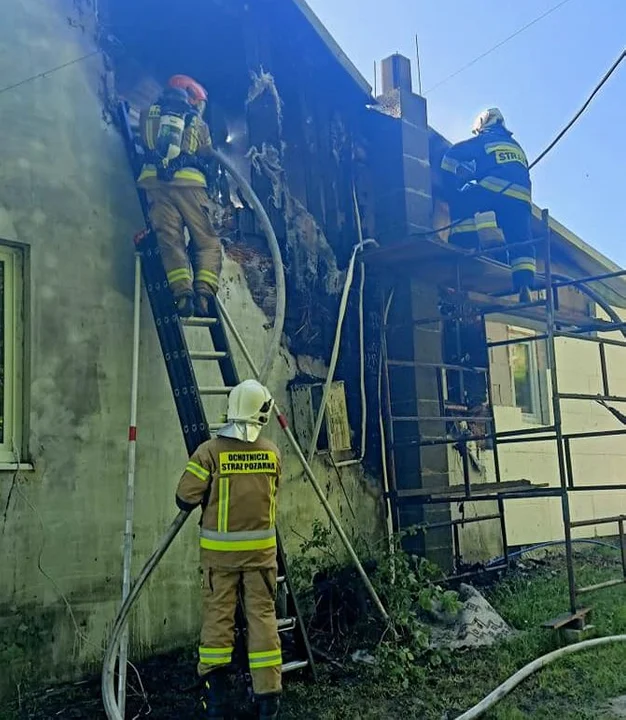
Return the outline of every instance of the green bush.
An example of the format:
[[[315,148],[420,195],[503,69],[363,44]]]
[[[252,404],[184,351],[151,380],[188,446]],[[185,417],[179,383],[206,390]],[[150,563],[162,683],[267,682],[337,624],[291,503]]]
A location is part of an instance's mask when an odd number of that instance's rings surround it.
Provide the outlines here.
[[[426,664],[440,664],[446,657],[430,648],[427,615],[433,612],[456,614],[460,606],[457,593],[443,589],[438,583],[443,578],[440,569],[426,559],[407,554],[401,547],[403,537],[418,532],[415,528],[368,549],[358,537],[355,541],[355,547],[391,620],[387,625],[367,595],[360,577],[337,552],[333,530],[318,521],[313,525],[311,537],[302,541],[299,554],[291,560],[291,573],[296,586],[311,601],[307,605],[313,628],[320,609],[320,598],[315,596],[313,585],[322,578],[333,608],[338,616],[327,631],[334,635],[328,644],[344,656],[357,649],[367,651],[375,660],[370,669],[374,676],[383,676],[390,687],[406,687],[423,677]],[[364,609],[358,617],[354,617],[356,607]],[[350,616],[348,620],[339,616],[342,612]]]

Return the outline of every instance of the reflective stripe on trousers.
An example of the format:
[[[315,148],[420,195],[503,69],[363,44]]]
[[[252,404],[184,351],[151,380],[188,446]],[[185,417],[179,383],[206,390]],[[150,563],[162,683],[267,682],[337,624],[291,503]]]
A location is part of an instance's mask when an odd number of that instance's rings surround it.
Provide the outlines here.
[[[252,652],[248,653],[249,665],[251,670],[278,666],[282,665],[282,653],[280,649],[274,650],[256,652]]]
[[[207,647],[199,646],[199,660],[202,665],[211,666],[218,666],[230,664],[232,660],[233,647],[223,647],[221,648]]]
[[[178,268],[171,270],[167,272],[167,276],[168,284],[172,285],[173,284],[180,281],[187,281],[191,282],[192,278],[191,273],[189,269],[185,267],[186,268]]]
[[[213,288],[217,289],[219,282],[219,278],[217,274],[209,270],[202,269],[196,272],[194,278],[195,283],[205,283]]]
[[[461,221],[453,225],[450,229],[450,235],[472,232],[477,232],[477,227],[474,218],[469,218]]]
[[[536,261],[534,257],[528,256],[522,256],[518,257],[511,258],[511,265],[513,272],[517,272],[525,270],[535,273],[536,271]]]

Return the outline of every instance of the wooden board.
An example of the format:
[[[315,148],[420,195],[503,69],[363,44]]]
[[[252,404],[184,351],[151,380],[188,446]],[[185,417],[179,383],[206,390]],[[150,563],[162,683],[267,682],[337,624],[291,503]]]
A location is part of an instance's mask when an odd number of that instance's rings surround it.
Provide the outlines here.
[[[490,259],[475,256],[469,252],[440,240],[428,238],[412,238],[388,246],[364,252],[363,261],[373,269],[405,273],[413,279],[440,286],[458,288],[464,291],[474,290],[479,292],[504,293],[512,289],[512,275],[510,266]],[[539,275],[536,280],[540,283],[545,280]]]
[[[548,483],[533,484],[530,480],[519,480],[496,483],[491,483],[473,484],[470,486],[473,497],[479,497],[482,495],[491,495],[499,493],[511,493],[528,490],[549,487]],[[449,496],[453,497],[461,495],[465,496],[465,486],[461,484],[439,488],[423,488],[399,490],[392,493],[398,500],[412,498],[448,497]]]

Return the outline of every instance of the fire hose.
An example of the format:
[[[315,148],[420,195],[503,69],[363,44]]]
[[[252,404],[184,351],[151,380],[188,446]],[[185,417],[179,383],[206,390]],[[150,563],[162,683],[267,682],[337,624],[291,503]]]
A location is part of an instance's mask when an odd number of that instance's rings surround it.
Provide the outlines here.
[[[458,717],[457,720],[475,720],[483,715],[511,692],[522,682],[535,672],[545,667],[551,663],[568,655],[578,652],[618,642],[626,642],[626,634],[592,639],[560,648],[533,661],[522,668],[493,691],[479,703]]]

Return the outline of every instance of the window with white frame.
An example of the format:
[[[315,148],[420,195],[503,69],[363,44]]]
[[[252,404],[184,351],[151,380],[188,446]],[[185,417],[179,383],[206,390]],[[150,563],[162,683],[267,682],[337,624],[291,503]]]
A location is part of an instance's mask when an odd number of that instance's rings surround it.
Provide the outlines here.
[[[511,374],[511,380],[513,400],[515,407],[519,408],[526,420],[542,422],[542,399],[541,395],[542,387],[540,370],[538,342],[531,340],[535,333],[521,328],[509,327],[508,332],[510,339],[522,341],[509,345],[509,355]]]
[[[22,444],[22,302],[22,255],[19,249],[9,245],[0,245],[0,464],[12,464],[20,459]]]

